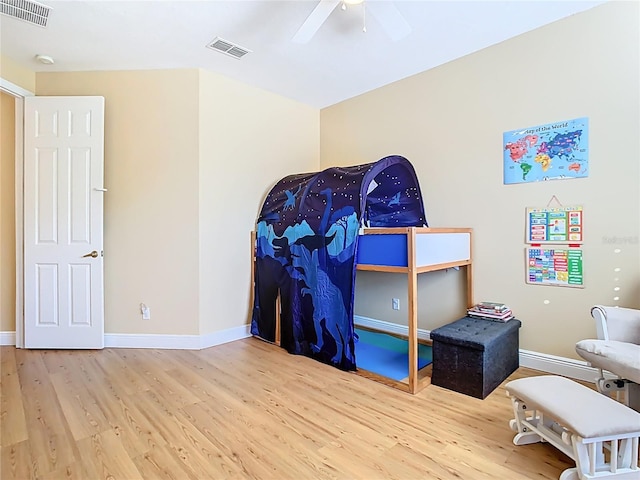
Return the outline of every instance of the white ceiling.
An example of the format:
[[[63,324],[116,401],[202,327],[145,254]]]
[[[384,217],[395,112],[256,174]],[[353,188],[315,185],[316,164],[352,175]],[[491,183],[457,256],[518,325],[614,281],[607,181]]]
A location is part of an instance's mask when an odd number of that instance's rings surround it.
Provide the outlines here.
[[[600,1],[393,1],[413,29],[410,35],[396,42],[391,41],[372,15],[366,15],[367,33],[362,32],[363,6],[353,6],[344,11],[337,7],[308,44],[296,44],[290,40],[317,4],[318,0],[300,1],[263,0],[259,1],[113,1],[66,1],[40,0],[52,8],[47,28],[38,27],[0,14],[1,54],[34,71],[65,71],[185,68],[204,68],[313,106],[321,108],[439,65],[549,23],[604,3]],[[204,47],[217,35],[253,51],[239,60]],[[35,54],[51,55],[55,60],[55,65],[45,66],[35,60]],[[540,52],[543,56],[554,52]]]

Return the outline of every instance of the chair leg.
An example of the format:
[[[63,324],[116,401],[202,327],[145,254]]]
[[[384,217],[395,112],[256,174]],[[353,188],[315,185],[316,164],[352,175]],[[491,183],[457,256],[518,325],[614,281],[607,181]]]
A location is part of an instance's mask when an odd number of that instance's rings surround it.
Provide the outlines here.
[[[636,480],[640,478],[640,470],[637,465],[638,457],[637,453],[638,447],[638,437],[631,437],[611,440],[607,448],[611,451],[609,462],[605,462],[604,450],[605,442],[586,442],[574,433],[571,438],[576,464],[575,469],[577,476],[569,468],[561,475],[560,480],[587,479],[603,479]]]
[[[640,385],[632,382],[627,382],[626,385],[625,397],[625,401],[626,405],[636,411],[640,412]]]

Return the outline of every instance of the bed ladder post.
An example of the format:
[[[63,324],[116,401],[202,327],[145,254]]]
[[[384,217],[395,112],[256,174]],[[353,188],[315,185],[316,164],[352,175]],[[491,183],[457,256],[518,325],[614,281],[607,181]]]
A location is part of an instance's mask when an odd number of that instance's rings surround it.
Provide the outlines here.
[[[257,235],[255,230],[253,230],[249,233],[251,233],[251,279],[250,288],[249,311],[249,315],[248,322],[250,326],[253,319],[253,313],[255,298],[255,280],[256,258],[256,237]]]
[[[281,313],[282,309],[281,298],[281,291],[279,290],[276,298],[275,311],[275,344],[281,347]]]
[[[416,240],[416,227],[409,227],[407,233],[408,271],[408,341],[409,353],[408,357],[409,365],[409,387],[410,393],[415,394],[418,389],[418,353],[417,330],[417,282],[416,259],[416,250],[415,246]]]
[[[472,230],[469,233],[469,264],[465,265],[466,279],[467,308],[470,308],[474,306],[473,281],[473,253]]]

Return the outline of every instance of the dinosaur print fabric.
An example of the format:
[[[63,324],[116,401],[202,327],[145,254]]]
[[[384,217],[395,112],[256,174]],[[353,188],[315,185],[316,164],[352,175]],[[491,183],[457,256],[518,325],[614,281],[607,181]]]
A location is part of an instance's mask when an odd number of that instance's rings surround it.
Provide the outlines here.
[[[276,300],[279,292],[281,300],[281,346],[291,353],[306,355],[344,370],[356,370],[353,316],[353,307],[355,280],[355,260],[359,227],[402,227],[427,225],[420,189],[413,167],[405,157],[389,156],[374,163],[342,168],[334,167],[321,172],[288,176],[279,181],[267,195],[257,222],[256,235],[255,292],[251,328],[251,333],[268,341],[275,342]]]

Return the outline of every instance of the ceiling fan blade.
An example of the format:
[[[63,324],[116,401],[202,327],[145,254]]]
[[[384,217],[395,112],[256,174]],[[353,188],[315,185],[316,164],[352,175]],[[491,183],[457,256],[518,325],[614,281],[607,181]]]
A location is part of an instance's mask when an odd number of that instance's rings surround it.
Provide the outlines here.
[[[404,17],[393,3],[385,1],[381,2],[375,1],[365,2],[367,11],[373,15],[388,35],[393,41],[397,41],[405,37],[411,33],[412,29]]]
[[[296,33],[292,39],[293,42],[300,43],[307,43],[315,34],[340,2],[339,0],[321,0]]]

